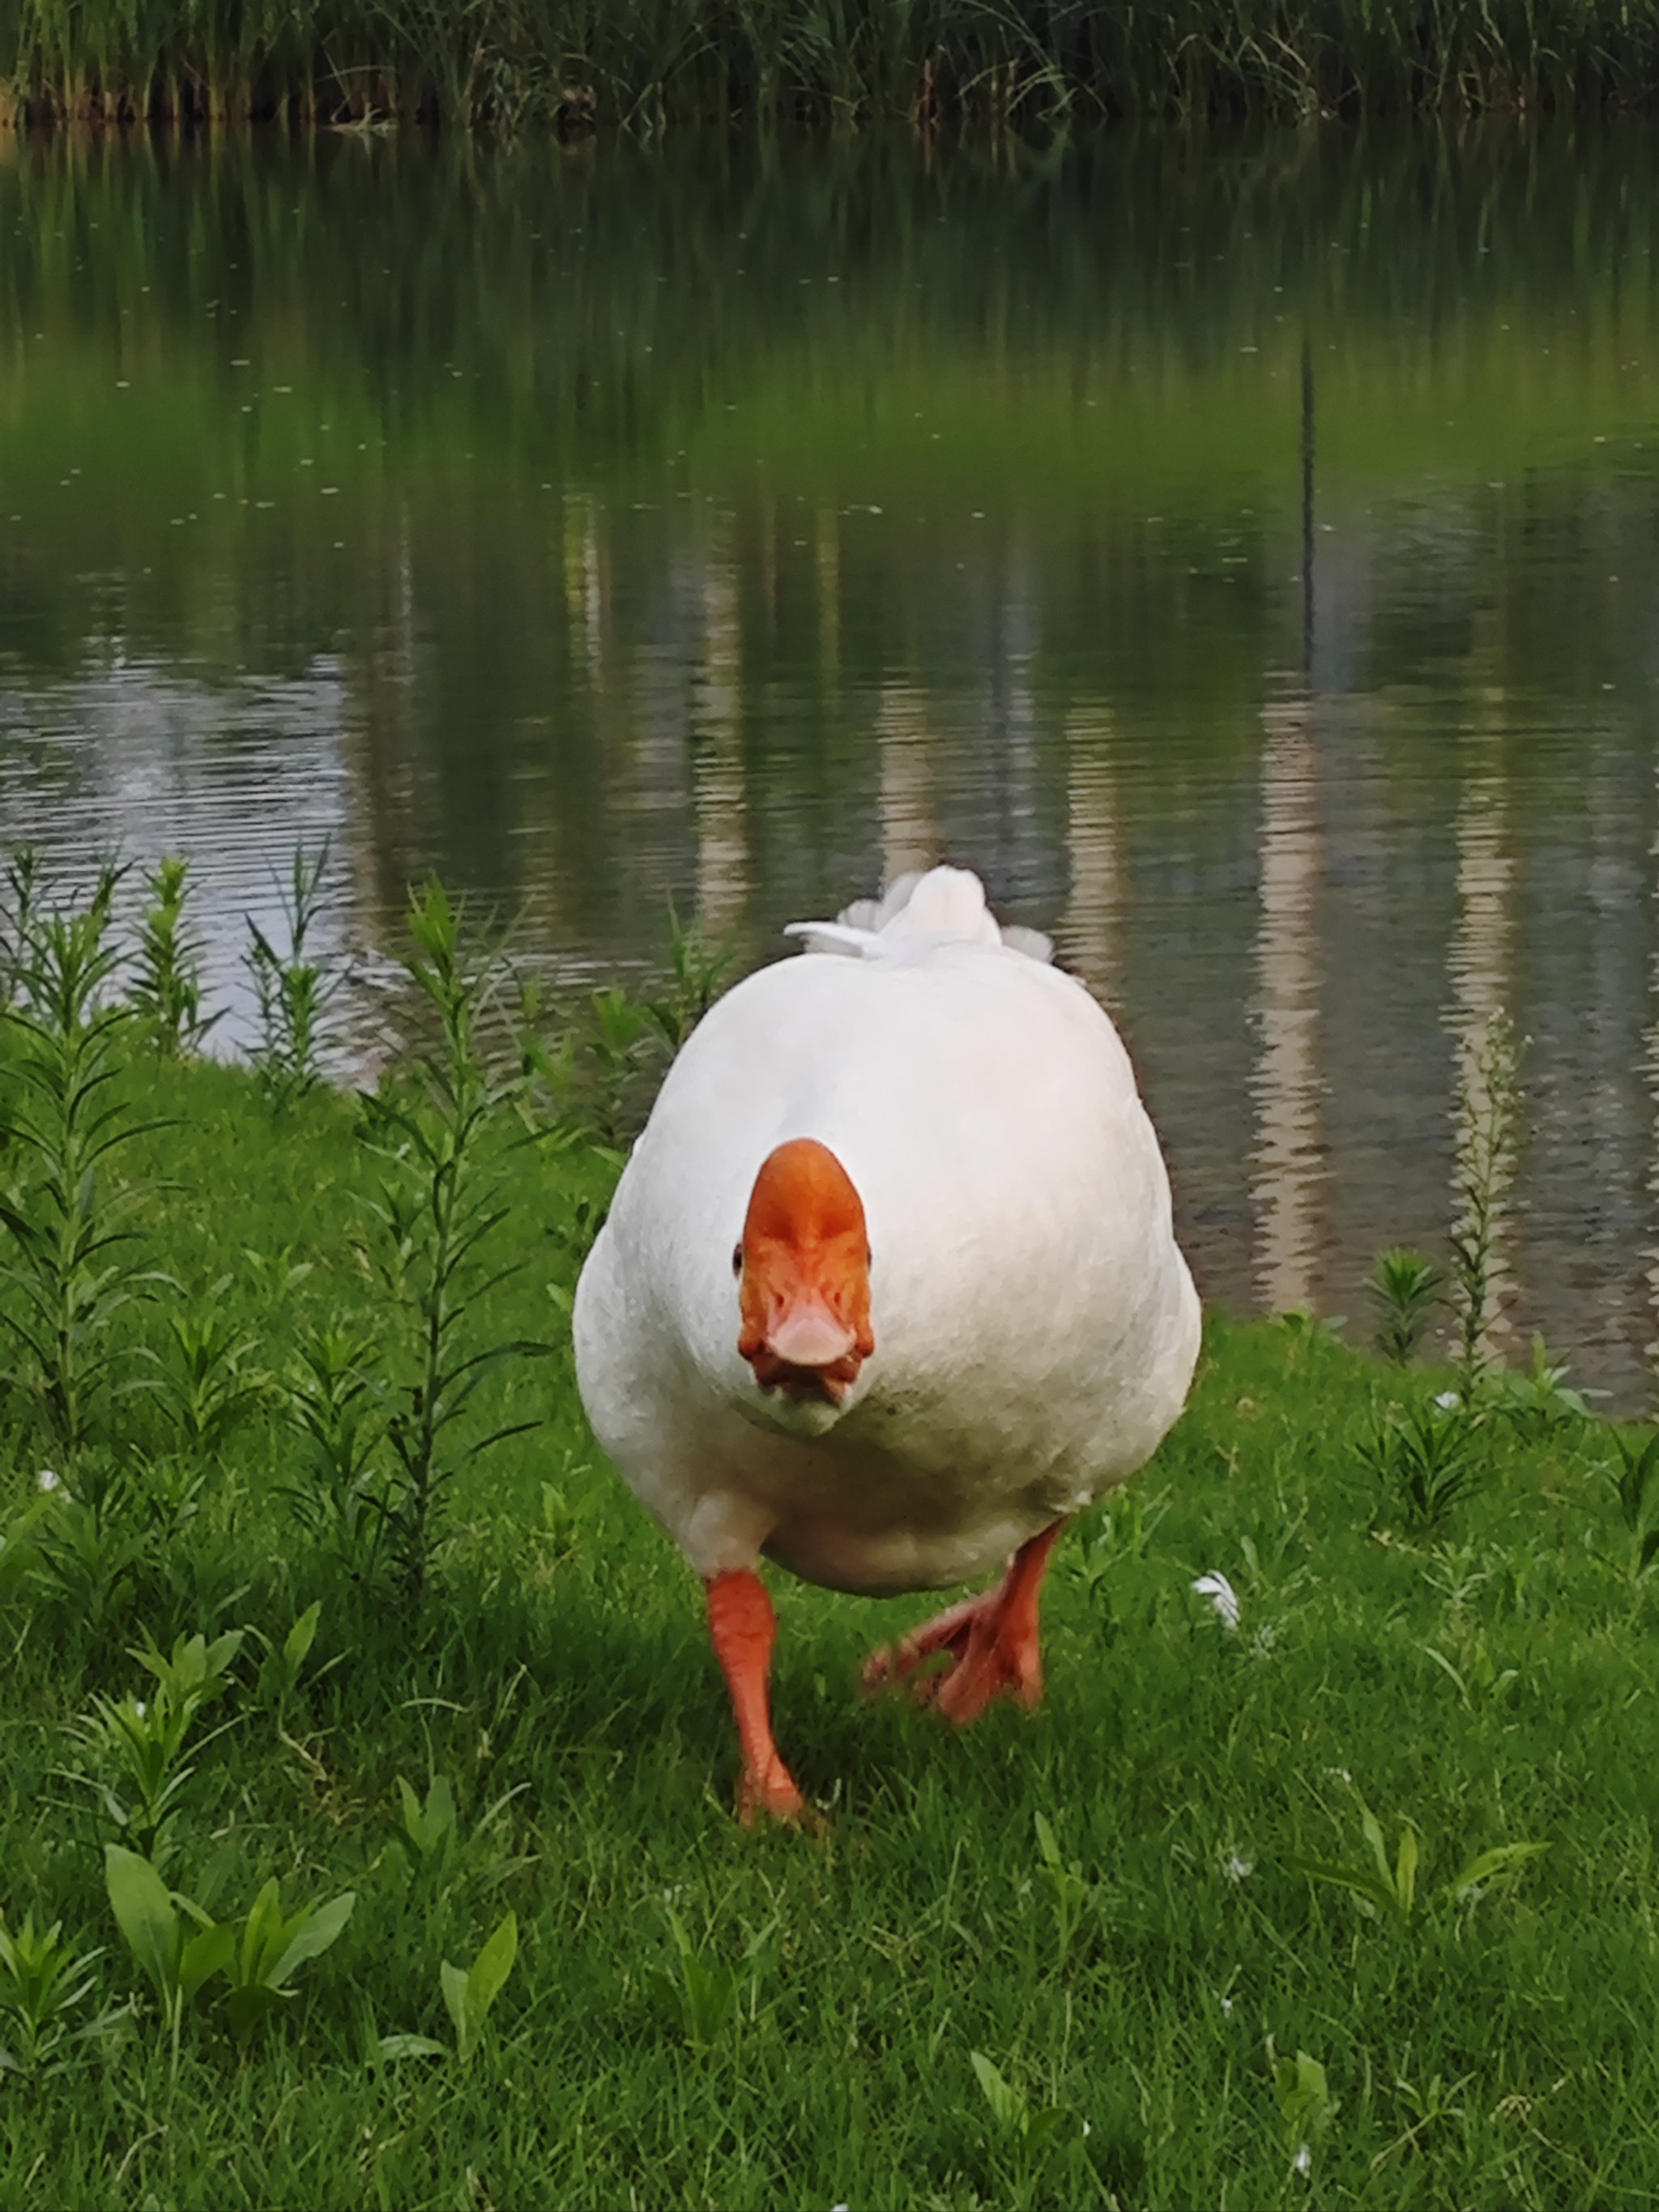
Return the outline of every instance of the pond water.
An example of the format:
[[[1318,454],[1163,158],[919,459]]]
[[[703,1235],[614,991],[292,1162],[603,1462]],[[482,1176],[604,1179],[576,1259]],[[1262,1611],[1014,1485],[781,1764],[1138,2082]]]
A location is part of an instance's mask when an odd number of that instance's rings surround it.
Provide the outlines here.
[[[1635,1403],[1659,1322],[1659,812],[1653,684],[1659,650],[1659,153],[1644,131],[1362,137],[1334,126],[1247,144],[1121,135],[1049,149],[857,141],[476,149],[342,135],[304,144],[0,141],[0,842],[37,841],[62,878],[106,847],[191,856],[210,931],[214,992],[246,1023],[240,948],[296,840],[331,839],[331,927],[371,975],[396,939],[408,882],[428,869],[512,919],[515,939],[566,988],[661,963],[666,900],[755,960],[781,949],[777,930],[940,855],[978,867],[1006,914],[1045,927],[1121,1017],[1171,1159],[1186,1243],[1211,1297],[1364,1316],[1358,1283],[1379,1246],[1443,1243],[1452,1206],[1460,1058],[1497,1008],[1524,1034],[1524,1120],[1504,1229],[1511,1347],[1540,1328],[1583,1379]]]

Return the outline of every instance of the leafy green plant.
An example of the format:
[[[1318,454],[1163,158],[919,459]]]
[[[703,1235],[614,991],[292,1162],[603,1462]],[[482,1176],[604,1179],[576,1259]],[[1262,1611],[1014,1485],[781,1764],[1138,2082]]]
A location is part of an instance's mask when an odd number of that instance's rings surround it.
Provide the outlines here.
[[[495,977],[471,970],[462,958],[459,918],[441,886],[432,880],[412,902],[410,921],[415,947],[405,969],[438,1020],[441,1042],[422,1060],[413,1090],[388,1085],[364,1101],[364,1140],[387,1168],[370,1210],[381,1233],[367,1256],[388,1293],[398,1340],[386,1358],[386,1434],[397,1462],[397,1480],[386,1494],[386,1540],[402,1595],[417,1608],[427,1585],[445,1492],[458,1470],[488,1448],[534,1424],[526,1419],[461,1443],[457,1435],[486,1378],[507,1361],[548,1353],[547,1344],[521,1339],[466,1348],[467,1322],[518,1267],[490,1267],[483,1253],[507,1214],[498,1159],[492,1164],[490,1141],[502,1127],[516,1085],[492,1081],[478,1052],[477,1022]]]
[[[1634,1444],[1617,1429],[1609,1431],[1618,1454],[1618,1464],[1607,1471],[1629,1541],[1629,1565],[1632,1578],[1641,1578],[1659,1559],[1659,1511],[1650,1511],[1650,1507],[1659,1507],[1659,1431]]]
[[[1329,2093],[1326,2071],[1322,2063],[1299,2049],[1293,2058],[1278,2052],[1269,2039],[1268,2051],[1282,2132],[1297,2170],[1306,2174],[1311,2167],[1313,2147],[1332,2123],[1338,2107]]]
[[[312,951],[313,936],[323,903],[323,885],[331,853],[326,838],[313,855],[296,846],[286,884],[277,886],[288,944],[282,952],[251,915],[246,918],[251,941],[244,960],[254,988],[260,1035],[252,1060],[272,1103],[284,1108],[313,1087],[320,1078],[323,1054],[331,1035],[330,1012],[343,980],[338,970],[327,968]]]
[[[203,1017],[202,944],[184,917],[190,892],[187,862],[180,856],[164,856],[145,880],[149,900],[142,921],[137,951],[137,973],[131,986],[131,1000],[160,1050],[170,1057],[195,1050],[221,1016]]]
[[[26,843],[13,849],[7,858],[0,896],[0,1013],[30,995],[37,959],[36,936],[40,896],[41,861],[39,848]]]
[[[667,1903],[662,1907],[672,1952],[672,1966],[653,1971],[650,1982],[663,2008],[690,2045],[702,2050],[712,2046],[739,2015],[746,2000],[752,2016],[761,1984],[775,1960],[770,1926],[750,1938],[736,1960],[708,1959],[694,1942],[681,1916]]]
[[[999,2134],[1019,2152],[1026,2162],[1032,2162],[1082,2137],[1082,2120],[1071,2108],[1059,2104],[1035,2107],[1024,2093],[1006,2080],[1002,2072],[986,2054],[974,2050],[969,2053],[971,2069]]]
[[[1064,1859],[1052,1824],[1041,1810],[1034,1814],[1039,1877],[1054,1898],[1056,1920],[1056,1962],[1062,1969],[1084,1909],[1092,1893],[1092,1886],[1084,1876],[1080,1862]]]
[[[1310,1879],[1344,1887],[1358,1897],[1367,1915],[1382,1914],[1404,1925],[1411,1920],[1415,1905],[1420,1844],[1414,1825],[1404,1821],[1394,1863],[1390,1866],[1381,1825],[1368,1807],[1361,1806],[1362,1832],[1373,1863],[1353,1865],[1291,1856],[1288,1864]]]
[[[244,1638],[234,1630],[208,1644],[202,1633],[178,1638],[169,1656],[149,1644],[132,1653],[155,1679],[156,1687],[149,1698],[96,1698],[79,1732],[103,1772],[82,1778],[125,1841],[138,1844],[158,1869],[164,1867],[175,1849],[175,1828],[189,1782],[197,1769],[184,1759],[200,1710],[228,1686],[230,1668]]]
[[[90,1453],[81,1460],[81,1477],[94,1476],[84,1498],[58,1487],[33,1527],[27,1548],[20,1552],[17,1561],[39,1597],[95,1636],[107,1636],[125,1619],[136,1596],[137,1573],[148,1551],[147,1531],[136,1523],[131,1507],[132,1485],[125,1473],[100,1468]]]
[[[356,1893],[347,1890],[325,1903],[312,1903],[285,1917],[281,1908],[279,1883],[274,1877],[264,1885],[246,1917],[234,1951],[223,1966],[230,1984],[227,2003],[234,2037],[245,2045],[263,2021],[292,1998],[291,1981],[301,1966],[327,1950],[343,1934],[356,1902]]]
[[[0,1267],[0,1281],[15,1293],[3,1318],[27,1355],[27,1367],[12,1379],[35,1399],[70,1471],[91,1430],[100,1396],[108,1397],[131,1352],[115,1340],[114,1324],[124,1309],[166,1279],[143,1266],[135,1214],[149,1194],[143,1184],[110,1177],[116,1155],[148,1126],[137,1121],[120,1094],[121,1046],[132,1016],[103,1000],[117,962],[106,938],[115,878],[107,869],[86,906],[40,921],[33,931],[33,961],[28,1002],[7,1007],[3,1016],[20,1033],[19,1096],[3,1132],[25,1157],[22,1177],[0,1194],[0,1224],[9,1232],[12,1257]]]
[[[1466,1710],[1473,1711],[1479,1702],[1498,1697],[1520,1678],[1519,1670],[1512,1667],[1498,1668],[1484,1632],[1476,1637],[1473,1651],[1462,1668],[1436,1646],[1425,1644],[1424,1650],[1453,1684]]]
[[[351,1891],[283,1915],[276,1880],[266,1881],[241,1923],[214,1922],[200,1905],[167,1886],[149,1860],[111,1844],[105,1850],[106,1888],[117,1923],[132,1954],[160,1997],[176,2075],[183,2016],[209,1982],[222,1973],[229,1985],[227,2008],[234,2037],[245,2045],[264,2018],[292,1998],[291,1980],[301,1965],[328,1949],[343,1931],[356,1901]]]
[[[458,1842],[457,1814],[453,1790],[447,1777],[438,1772],[431,1775],[424,1801],[419,1798],[411,1785],[400,1775],[397,1779],[403,1832],[423,1865],[439,1866],[447,1858]]]
[[[1535,1332],[1531,1338],[1529,1369],[1521,1373],[1510,1369],[1488,1369],[1484,1385],[1489,1401],[1523,1435],[1535,1437],[1594,1418],[1586,1393],[1567,1383],[1567,1365],[1550,1360],[1544,1338]]]
[[[126,2018],[125,2007],[107,2008],[89,2019],[76,2018],[99,1984],[94,1969],[105,1954],[100,1947],[81,1950],[63,1940],[61,1921],[37,1929],[32,1911],[13,1929],[0,1915],[0,2027],[7,2039],[0,2045],[0,2074],[11,2073],[33,2081],[63,2073],[88,2045],[108,2036]]]
[[[336,1325],[307,1331],[299,1339],[292,1362],[279,1387],[289,1417],[301,1442],[301,1480],[283,1486],[282,1492],[314,1537],[325,1544],[355,1580],[372,1583],[380,1561],[386,1529],[386,1484],[376,1462],[386,1429],[380,1411],[385,1395],[378,1381],[379,1346],[374,1334]]]
[[[177,2074],[183,2014],[212,1977],[228,1969],[236,1948],[235,1928],[215,1923],[201,1908],[168,1887],[150,1860],[112,1843],[105,1845],[106,1881],[110,1904],[125,1942],[160,1999],[164,2030],[171,2040],[173,2074]]]
[[[1344,1888],[1355,1896],[1367,1917],[1385,1919],[1403,1929],[1411,1923],[1418,1905],[1421,1842],[1415,1824],[1404,1820],[1394,1862],[1390,1864],[1381,1822],[1361,1800],[1361,1825],[1370,1863],[1340,1863],[1291,1856],[1286,1863],[1310,1879]],[[1513,1878],[1527,1863],[1548,1849],[1547,1844],[1528,1841],[1504,1844],[1475,1855],[1438,1893],[1444,1900],[1462,1904],[1498,1883]]]
[[[1320,1316],[1305,1304],[1289,1307],[1274,1316],[1275,1323],[1289,1340],[1294,1357],[1299,1359],[1316,1350],[1340,1342],[1346,1317],[1340,1315]]]
[[[170,1312],[167,1317],[169,1355],[160,1368],[160,1388],[185,1445],[202,1457],[219,1452],[231,1430],[260,1403],[270,1386],[268,1377],[256,1364],[257,1343],[224,1310],[221,1302],[231,1279],[225,1276],[210,1289],[206,1308],[197,1314]]]
[[[664,1025],[651,1006],[619,984],[592,993],[589,1002],[590,1022],[586,1042],[588,1112],[595,1133],[606,1145],[621,1145],[642,1118],[643,1078],[659,1066]]]
[[[1474,2075],[1469,2072],[1449,2082],[1438,2073],[1420,2087],[1402,2077],[1396,2079],[1393,2088],[1411,2117],[1409,2124],[1371,2159],[1370,2170],[1374,2175],[1418,2145],[1424,2135],[1445,2120],[1467,2118],[1467,2106],[1458,2100]]]
[[[1455,1507],[1474,1490],[1481,1478],[1478,1430],[1462,1403],[1443,1407],[1421,1404],[1388,1409],[1356,1447],[1359,1458],[1370,1471],[1376,1487],[1373,1522],[1397,1526],[1413,1534],[1428,1534],[1440,1528]]]
[[[666,995],[645,999],[641,1004],[670,1054],[677,1053],[726,985],[736,958],[731,945],[709,944],[695,925],[684,924],[671,900],[668,913],[671,988]]]
[[[1146,1559],[1157,1529],[1171,1509],[1168,1490],[1149,1495],[1138,1487],[1117,1493],[1092,1529],[1071,1548],[1065,1564],[1082,1583],[1091,1602],[1105,1607],[1109,1580],[1120,1566]]]
[[[320,1620],[322,1604],[319,1599],[308,1605],[295,1620],[279,1645],[256,1629],[254,1632],[266,1646],[266,1656],[258,1680],[258,1692],[264,1702],[275,1708],[279,1720],[295,1694],[313,1644]]]
[[[1405,1248],[1392,1248],[1378,1253],[1365,1288],[1377,1320],[1373,1340],[1379,1354],[1396,1364],[1407,1365],[1414,1358],[1437,1307],[1443,1302],[1447,1283],[1443,1272],[1422,1254]]]
[[[469,1967],[461,1968],[445,1961],[440,1969],[443,1998],[455,2030],[457,2056],[464,2068],[468,2065],[482,2035],[487,2019],[509,1975],[517,1954],[518,1936],[516,1917],[510,1910],[497,1925]]]

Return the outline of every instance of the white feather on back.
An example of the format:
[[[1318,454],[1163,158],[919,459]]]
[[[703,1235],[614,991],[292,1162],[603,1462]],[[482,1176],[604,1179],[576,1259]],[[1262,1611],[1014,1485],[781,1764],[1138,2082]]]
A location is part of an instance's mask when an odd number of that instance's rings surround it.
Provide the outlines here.
[[[879,898],[856,899],[839,913],[834,923],[798,922],[787,925],[785,933],[803,938],[807,952],[839,954],[853,957],[905,958],[921,945],[948,939],[988,946],[1002,946],[1046,963],[1052,958],[1052,941],[1041,932],[1015,925],[999,926],[988,909],[982,882],[971,871],[942,865],[927,872],[913,871],[899,875]]]

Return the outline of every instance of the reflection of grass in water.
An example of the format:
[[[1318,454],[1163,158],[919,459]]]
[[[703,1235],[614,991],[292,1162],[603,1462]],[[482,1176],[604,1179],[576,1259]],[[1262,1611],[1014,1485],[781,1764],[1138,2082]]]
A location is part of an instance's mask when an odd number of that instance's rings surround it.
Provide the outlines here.
[[[166,532],[169,573],[201,542],[212,568],[299,532],[311,559],[390,492],[524,501],[540,483],[659,497],[665,480],[720,497],[757,480],[779,497],[1023,505],[1122,526],[1166,493],[1206,526],[1244,505],[1270,514],[1297,495],[1301,343],[1312,339],[1321,501],[1383,481],[1449,476],[1458,486],[1592,455],[1647,404],[1643,297],[1656,162],[1650,148],[1614,132],[1604,145],[1480,143],[1462,152],[1270,141],[1182,165],[1164,145],[1129,140],[1066,160],[942,158],[928,172],[893,146],[652,160],[629,149],[400,152],[331,144],[303,155],[54,143],[0,165],[0,323],[16,350],[0,433],[8,498],[33,531],[80,524],[102,547],[135,526]]]
[[[1652,5],[1587,7],[1560,0],[1493,9],[1476,0],[1443,0],[1431,9],[1331,8],[1318,0],[1288,0],[1243,8],[1194,0],[1151,9],[1060,6],[1049,0],[895,0],[875,9],[834,0],[404,0],[394,10],[336,0],[212,0],[205,6],[9,0],[0,10],[0,49],[14,58],[0,88],[0,122],[19,109],[36,119],[241,118],[491,121],[504,127],[554,118],[579,130],[599,120],[653,130],[671,120],[856,120],[902,116],[925,125],[958,116],[993,125],[1088,114],[1311,116],[1339,108],[1370,113],[1594,107],[1651,99],[1659,18]]]

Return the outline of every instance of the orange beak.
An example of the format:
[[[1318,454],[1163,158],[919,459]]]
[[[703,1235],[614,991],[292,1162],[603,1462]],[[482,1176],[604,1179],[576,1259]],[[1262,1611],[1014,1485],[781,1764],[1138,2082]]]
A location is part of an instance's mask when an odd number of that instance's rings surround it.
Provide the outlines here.
[[[738,1347],[763,1389],[775,1389],[794,1400],[818,1398],[837,1406],[843,1401],[875,1346],[870,1319],[869,1248],[862,1204],[850,1178],[833,1152],[816,1140],[802,1139],[780,1145],[763,1162],[752,1190],[738,1254],[741,1325]]]

